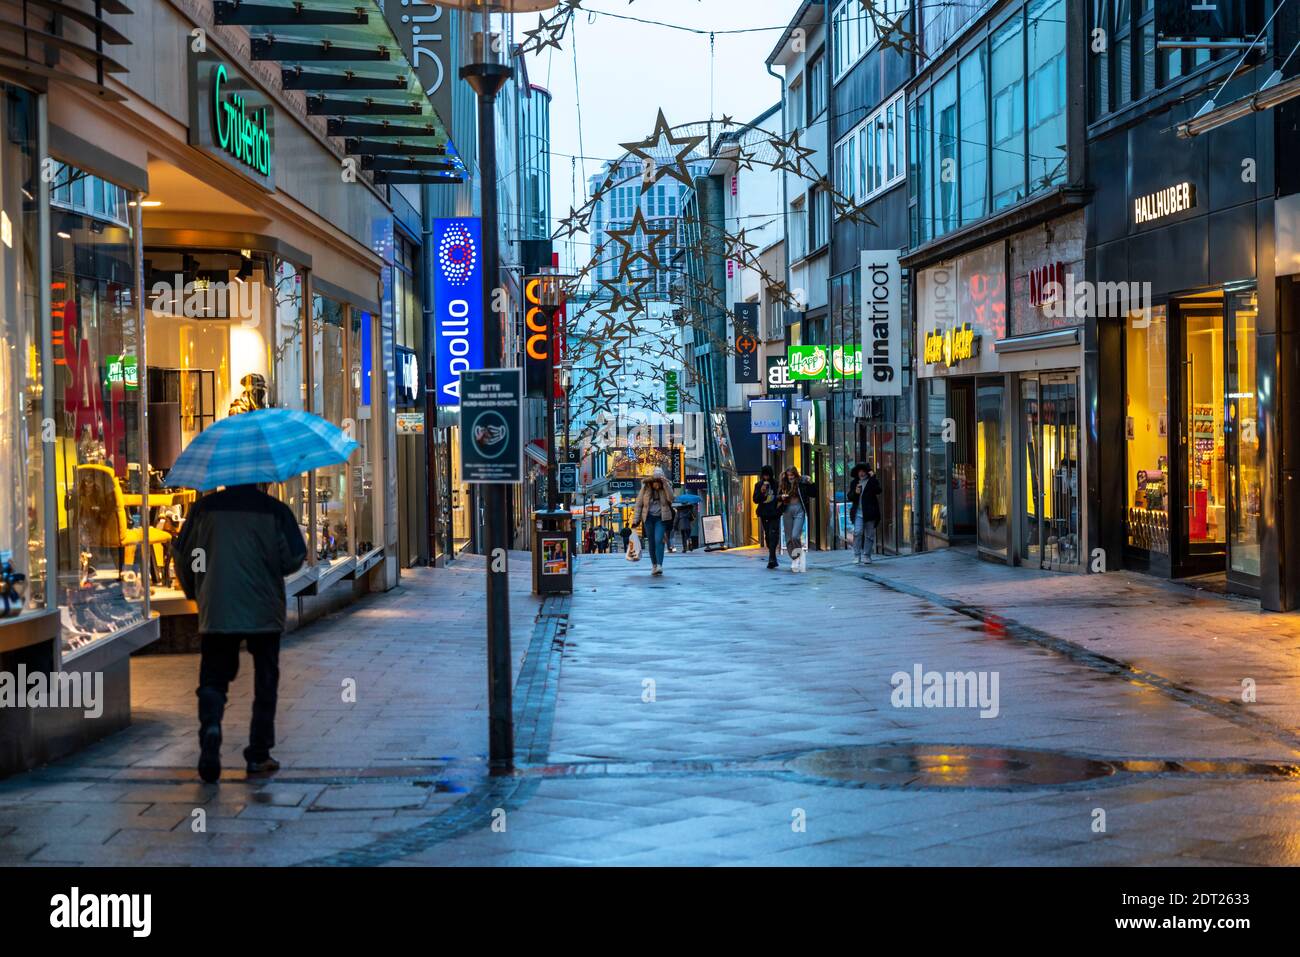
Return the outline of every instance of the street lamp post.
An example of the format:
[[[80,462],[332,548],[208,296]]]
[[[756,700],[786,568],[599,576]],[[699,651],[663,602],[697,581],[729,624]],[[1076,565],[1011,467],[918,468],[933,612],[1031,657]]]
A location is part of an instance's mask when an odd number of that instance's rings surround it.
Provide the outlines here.
[[[482,226],[484,321],[484,367],[502,368],[504,355],[503,316],[498,310],[496,291],[500,276],[498,221],[495,109],[497,96],[513,72],[509,60],[514,12],[535,12],[555,6],[556,0],[446,0],[445,6],[459,9],[462,57],[459,73],[477,93],[478,156],[480,173],[480,211]],[[509,608],[507,486],[496,483],[480,486],[484,493],[484,552],[486,559],[486,605],[489,717],[489,762],[493,773],[509,772],[513,767],[512,658]]]

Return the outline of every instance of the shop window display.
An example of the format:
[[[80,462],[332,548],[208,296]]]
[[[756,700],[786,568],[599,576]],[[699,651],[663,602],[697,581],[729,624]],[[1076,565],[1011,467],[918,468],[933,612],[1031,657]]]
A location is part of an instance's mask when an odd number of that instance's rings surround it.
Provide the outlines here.
[[[1226,451],[1224,421],[1224,351],[1222,308],[1219,302],[1205,308],[1186,303],[1180,306],[1186,334],[1186,411],[1189,434],[1187,446],[1187,501],[1188,541],[1193,544],[1222,544],[1226,542]]]
[[[55,168],[51,191],[51,304],[54,352],[55,466],[58,538],[58,577],[63,600],[62,635],[64,652],[73,652],[144,620],[144,591],[140,576],[140,553],[146,542],[155,548],[155,563],[171,538],[162,530],[148,529],[141,500],[149,481],[141,462],[141,415],[139,309],[133,298],[134,242],[124,189],[65,164]]]
[[[926,449],[925,500],[927,506],[926,531],[945,538],[950,535],[947,473],[949,445],[946,382],[940,379],[925,380]]]
[[[0,83],[0,202],[9,236],[0,248],[0,461],[4,470],[0,490],[0,618],[11,618],[45,605],[45,460],[41,444],[43,396],[41,366],[43,351],[38,319],[38,264],[39,220],[36,207],[36,98],[31,92]]]
[[[318,295],[313,297],[312,322],[312,394],[311,411],[355,437],[360,429],[350,410],[346,349],[347,307],[333,299]],[[315,471],[315,504],[316,556],[319,563],[329,563],[351,554],[349,511],[351,506],[350,491],[350,463],[342,463]]]
[[[1127,541],[1132,546],[1163,555],[1169,555],[1169,479],[1168,434],[1169,426],[1167,328],[1166,306],[1151,306],[1148,315],[1130,316],[1126,329],[1126,416],[1128,513],[1127,518]]]
[[[1006,555],[1009,543],[1010,488],[1009,467],[1009,446],[1004,409],[1006,386],[1000,381],[980,381],[976,394],[977,540],[982,549]]]
[[[198,434],[224,418],[266,408],[303,408],[303,387],[300,278],[294,267],[252,250],[149,249],[145,251],[146,324],[148,345],[149,447],[151,482],[149,501],[151,523],[175,535],[199,492],[195,490],[165,488],[162,481],[181,453]],[[289,504],[302,521],[305,517],[303,479],[298,478],[272,486],[269,492]],[[167,562],[159,579],[171,598],[180,593],[172,584],[172,566]]]
[[[377,442],[374,435],[376,422],[372,414],[373,402],[373,315],[358,309],[352,309],[348,349],[349,361],[349,385],[357,423],[353,436],[360,446],[352,466],[355,478],[353,493],[354,497],[353,524],[355,544],[353,549],[356,555],[364,555],[375,548],[375,501],[373,493],[374,473],[373,451]]]
[[[1229,352],[1227,417],[1232,466],[1229,473],[1231,503],[1230,550],[1232,571],[1258,577],[1260,573],[1259,521],[1262,490],[1262,473],[1259,460],[1260,446],[1258,431],[1258,400],[1256,392],[1256,334],[1257,300],[1255,292],[1229,296],[1229,330],[1232,345]]]

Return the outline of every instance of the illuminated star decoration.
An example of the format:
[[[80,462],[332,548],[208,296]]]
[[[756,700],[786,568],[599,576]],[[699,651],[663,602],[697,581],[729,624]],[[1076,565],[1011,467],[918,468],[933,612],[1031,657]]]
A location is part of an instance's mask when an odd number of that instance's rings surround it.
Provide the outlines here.
[[[562,50],[559,40],[563,39],[567,26],[567,20],[556,21],[551,19],[547,19],[538,14],[538,25],[536,29],[523,31],[527,38],[520,46],[521,52],[540,54],[546,47],[552,47],[558,50]]]
[[[569,215],[562,220],[560,228],[566,230],[568,237],[572,237],[579,232],[587,234],[592,213],[588,203],[581,211],[574,209],[570,204]]]
[[[619,144],[631,155],[649,162],[652,173],[643,177],[641,193],[645,193],[667,174],[689,188],[694,186],[686,161],[705,139],[705,135],[674,137],[661,108],[658,112],[655,128],[648,138],[639,142]],[[668,148],[681,147],[674,155],[671,163],[661,164],[650,151],[659,149],[665,140]]]
[[[638,262],[644,262],[649,270],[657,271],[663,268],[656,251],[657,245],[674,232],[670,229],[659,229],[649,227],[640,208],[637,208],[630,225],[624,229],[607,229],[608,236],[621,247],[618,275],[619,279],[631,279],[631,267]],[[638,248],[635,240],[638,235],[646,237],[643,248]]]
[[[734,260],[738,263],[743,264],[749,262],[753,258],[751,254],[758,248],[755,244],[749,243],[746,239],[746,230],[742,227],[737,234],[733,235],[728,233],[724,234],[724,241],[726,245],[725,258]]]
[[[598,285],[610,293],[610,311],[620,310],[624,305],[633,307],[636,312],[644,311],[644,304],[639,293],[653,282],[653,277],[644,275],[629,278],[626,283],[630,290],[626,293],[622,291],[623,283],[616,279],[604,279],[598,280]]]
[[[777,152],[779,159],[771,165],[774,170],[787,170],[797,176],[806,177],[804,169],[805,164],[811,169],[811,165],[806,162],[808,157],[813,156],[816,150],[802,146],[799,142],[801,131],[797,129],[788,140],[774,134],[771,138],[770,143]]]

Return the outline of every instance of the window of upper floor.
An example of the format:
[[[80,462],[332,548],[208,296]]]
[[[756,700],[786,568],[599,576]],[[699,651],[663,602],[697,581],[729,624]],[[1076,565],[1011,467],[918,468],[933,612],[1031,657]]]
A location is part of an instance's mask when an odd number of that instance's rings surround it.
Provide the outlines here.
[[[830,30],[833,53],[833,78],[837,81],[872,49],[880,39],[879,26],[897,22],[909,9],[911,0],[877,0],[873,3],[874,14],[864,7],[861,0],[840,0],[832,14]]]
[[[900,93],[875,110],[837,142],[834,151],[834,184],[837,191],[858,206],[903,181],[905,177],[905,139],[904,95]]]
[[[1229,49],[1157,49],[1154,0],[1089,0],[1090,36],[1103,36],[1108,42],[1089,44],[1089,121],[1101,119],[1223,57],[1240,57],[1241,51]]]
[[[1068,148],[1065,37],[1065,0],[1031,0],[955,63],[948,65],[924,90],[908,98],[908,133],[909,197],[912,245],[921,245],[1066,182]]]

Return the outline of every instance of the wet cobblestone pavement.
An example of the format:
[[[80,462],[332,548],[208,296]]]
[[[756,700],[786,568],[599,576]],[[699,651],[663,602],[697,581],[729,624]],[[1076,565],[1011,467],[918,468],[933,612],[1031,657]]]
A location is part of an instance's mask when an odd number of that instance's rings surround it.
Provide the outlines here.
[[[487,777],[481,566],[407,573],[402,588],[292,635],[283,650],[279,775],[259,782],[229,771],[219,786],[202,786],[193,770],[193,656],[135,659],[133,728],[50,768],[0,781],[0,863],[416,865],[905,864],[1300,864],[1300,781],[1296,702],[1300,617],[1261,615],[1254,606],[1135,577],[1041,575],[974,562],[960,554],[883,561],[858,570],[845,553],[813,554],[807,575],[767,570],[758,551],[670,555],[662,579],[618,556],[584,556],[573,598],[542,603],[528,595],[524,555],[512,561],[518,772],[509,777]],[[933,707],[920,688],[901,700],[895,675],[975,673],[963,706]],[[251,675],[245,667],[232,693],[225,760],[234,768],[247,718]],[[339,687],[349,676],[357,681],[357,703],[342,702]],[[1258,702],[1241,704],[1241,679],[1255,680]]]

